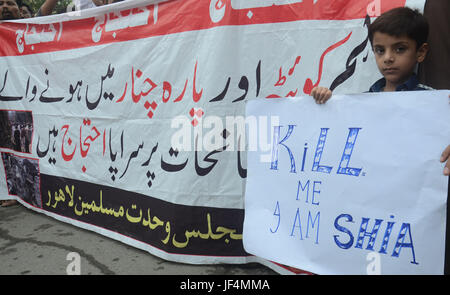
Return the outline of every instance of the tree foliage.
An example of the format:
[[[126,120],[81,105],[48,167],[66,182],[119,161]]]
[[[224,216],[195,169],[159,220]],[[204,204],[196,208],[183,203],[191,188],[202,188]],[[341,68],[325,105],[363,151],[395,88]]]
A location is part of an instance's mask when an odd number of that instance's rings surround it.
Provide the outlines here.
[[[44,0],[22,0],[22,2],[27,4],[30,6],[33,11],[33,13],[36,13],[44,2],[46,1]],[[66,9],[67,5],[71,3],[73,1],[69,0],[59,0],[53,12],[54,13],[59,13],[66,12]]]

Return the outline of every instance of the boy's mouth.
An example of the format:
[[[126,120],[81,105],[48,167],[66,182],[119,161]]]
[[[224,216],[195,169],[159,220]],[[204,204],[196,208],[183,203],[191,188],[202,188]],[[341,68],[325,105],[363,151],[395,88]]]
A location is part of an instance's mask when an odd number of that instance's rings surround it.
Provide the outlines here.
[[[386,74],[394,74],[398,72],[398,69],[396,68],[387,68],[383,69],[383,72]]]

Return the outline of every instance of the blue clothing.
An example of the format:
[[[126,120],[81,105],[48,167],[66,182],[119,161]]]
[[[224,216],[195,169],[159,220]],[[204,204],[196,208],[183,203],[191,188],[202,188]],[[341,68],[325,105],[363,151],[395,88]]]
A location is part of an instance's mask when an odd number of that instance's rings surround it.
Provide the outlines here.
[[[425,85],[419,83],[418,77],[414,74],[406,82],[398,86],[397,85],[396,91],[407,91],[426,90],[433,90],[432,88]],[[368,92],[382,92],[386,84],[386,81],[384,77],[373,84],[370,88]]]

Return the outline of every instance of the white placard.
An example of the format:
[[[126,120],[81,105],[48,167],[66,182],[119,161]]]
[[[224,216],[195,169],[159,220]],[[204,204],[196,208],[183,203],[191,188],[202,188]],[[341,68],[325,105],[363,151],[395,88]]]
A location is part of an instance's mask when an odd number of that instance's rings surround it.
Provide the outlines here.
[[[450,117],[449,90],[365,94],[333,97],[324,105],[317,105],[311,97],[268,101],[254,100],[247,103],[246,117],[257,116],[279,117],[279,126],[272,127],[272,153],[248,151],[248,174],[245,199],[244,246],[248,252],[258,256],[319,274],[442,274],[444,265],[446,205],[448,178],[442,174],[443,165],[439,160],[441,153],[450,142]],[[249,129],[249,137],[255,134]]]

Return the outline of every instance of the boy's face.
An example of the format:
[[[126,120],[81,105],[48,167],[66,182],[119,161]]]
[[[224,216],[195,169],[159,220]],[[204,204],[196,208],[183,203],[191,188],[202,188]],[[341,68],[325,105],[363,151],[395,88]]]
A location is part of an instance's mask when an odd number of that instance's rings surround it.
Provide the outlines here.
[[[416,41],[405,36],[403,37],[398,37],[375,31],[372,44],[377,64],[379,70],[386,80],[386,87],[391,90],[395,90],[395,88],[408,80],[414,71],[416,64],[422,62],[427,54],[428,44],[424,44],[419,48],[417,48]]]
[[[18,19],[21,17],[18,5],[17,6],[16,0],[0,0],[0,20],[7,20]]]

